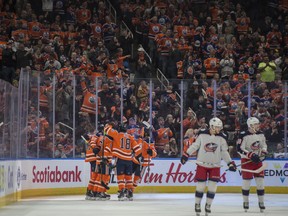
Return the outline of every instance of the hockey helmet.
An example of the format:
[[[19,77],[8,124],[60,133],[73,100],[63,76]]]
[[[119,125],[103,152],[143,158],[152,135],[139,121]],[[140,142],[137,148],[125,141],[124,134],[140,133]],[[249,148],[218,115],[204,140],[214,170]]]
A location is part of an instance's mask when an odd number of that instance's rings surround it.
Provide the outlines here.
[[[247,120],[247,124],[248,128],[252,128],[250,127],[254,125],[254,124],[258,124],[261,122],[255,117],[249,117]]]
[[[219,118],[215,117],[213,118],[209,121],[209,124],[210,128],[219,127],[220,127],[222,131],[223,128],[223,124],[221,120]]]

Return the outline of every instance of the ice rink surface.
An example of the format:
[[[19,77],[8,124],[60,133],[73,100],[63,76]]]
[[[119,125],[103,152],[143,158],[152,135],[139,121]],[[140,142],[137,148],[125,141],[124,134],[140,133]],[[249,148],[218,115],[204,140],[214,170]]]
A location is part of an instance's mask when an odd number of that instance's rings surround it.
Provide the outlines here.
[[[25,199],[16,203],[0,208],[0,216],[79,216],[150,216],[189,216],[196,215],[194,211],[194,194],[166,194],[162,193],[154,194],[136,194],[134,196],[134,201],[118,201],[116,193],[111,195],[111,200],[107,201],[91,201],[85,200],[85,195],[69,196],[38,197],[31,199]],[[255,216],[259,215],[280,216],[287,215],[288,211],[288,194],[265,194],[265,201],[266,209],[264,213],[260,213],[256,194],[250,194],[250,208],[246,214],[242,208],[242,198],[241,194],[226,194],[220,193],[215,195],[215,198],[211,208],[212,211],[211,216]],[[205,196],[202,201],[202,211],[201,215],[204,215]]]

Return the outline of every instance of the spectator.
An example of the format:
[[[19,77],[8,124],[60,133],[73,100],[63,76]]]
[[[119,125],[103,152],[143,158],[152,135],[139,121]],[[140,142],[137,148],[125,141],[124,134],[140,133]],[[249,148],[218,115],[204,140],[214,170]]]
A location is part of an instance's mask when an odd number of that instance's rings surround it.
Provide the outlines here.
[[[163,150],[159,152],[159,155],[157,152],[158,157],[163,158],[167,158],[174,157],[172,154],[172,152],[170,148],[170,144],[168,143],[166,143],[163,148]]]
[[[274,62],[270,61],[268,55],[265,55],[263,58],[263,62],[260,62],[258,69],[261,75],[261,81],[264,82],[273,82],[275,79],[275,72],[276,66]]]
[[[235,63],[233,59],[228,56],[230,55],[226,54],[224,58],[220,60],[221,74],[221,78],[223,79],[227,79],[233,75],[233,69],[235,65]]]
[[[275,160],[276,159],[281,159],[285,158],[285,148],[283,143],[281,142],[279,143],[277,143],[275,151],[273,156]]]
[[[170,140],[174,135],[171,129],[170,128],[165,126],[165,121],[163,117],[158,117],[158,124],[159,128],[155,128],[157,135],[155,139],[155,147],[157,151],[157,154],[162,152],[161,151],[164,149],[164,146],[167,142],[168,144]]]
[[[33,51],[33,49],[31,48],[25,47],[24,43],[19,43],[16,53],[16,69],[26,68],[24,67],[28,66],[30,66],[32,65],[33,55],[32,57]]]
[[[272,120],[270,123],[269,127],[264,132],[265,136],[269,142],[280,142],[282,140],[283,136],[283,134],[281,134],[281,131],[275,120]]]
[[[15,53],[12,49],[12,41],[8,41],[4,50],[3,48],[2,55],[2,69],[0,74],[0,78],[10,83],[12,83],[12,80],[15,75],[15,62],[16,58]]]
[[[136,72],[135,76],[138,78],[139,77],[146,79],[146,78],[150,78],[152,75],[152,69],[150,64],[147,60],[144,55],[144,50],[141,46],[138,50],[138,58],[136,64]]]

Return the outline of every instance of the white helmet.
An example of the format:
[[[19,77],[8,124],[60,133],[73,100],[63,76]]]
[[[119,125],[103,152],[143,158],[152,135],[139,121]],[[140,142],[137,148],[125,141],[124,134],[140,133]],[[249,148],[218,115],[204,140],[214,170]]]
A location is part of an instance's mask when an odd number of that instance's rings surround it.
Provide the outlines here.
[[[211,119],[210,118],[209,125],[211,129],[213,125],[213,127],[219,127],[222,129],[223,129],[223,124],[221,120],[219,118],[215,117]]]
[[[259,124],[261,122],[255,117],[251,117],[247,119],[247,124],[248,128],[253,128],[251,126],[255,124]]]

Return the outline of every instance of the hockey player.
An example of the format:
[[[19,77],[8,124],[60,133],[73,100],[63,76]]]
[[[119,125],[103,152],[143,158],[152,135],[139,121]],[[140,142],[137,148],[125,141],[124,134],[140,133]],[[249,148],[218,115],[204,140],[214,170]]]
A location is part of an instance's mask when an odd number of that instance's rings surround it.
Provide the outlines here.
[[[240,133],[239,138],[237,142],[237,150],[241,157],[241,169],[256,170],[263,166],[262,160],[267,153],[267,146],[265,137],[263,133],[259,129],[259,120],[255,117],[250,117],[247,121],[248,131],[244,131]],[[249,208],[249,194],[251,182],[252,179],[255,178],[256,185],[259,204],[260,211],[263,212],[265,208],[264,203],[264,170],[258,173],[254,173],[242,171],[242,178],[243,180],[242,185],[243,207],[246,212]]]
[[[106,136],[106,134],[107,126],[104,130],[104,135],[102,131],[99,134],[99,138],[97,143],[101,148],[96,158],[96,162],[98,170],[98,174],[96,180],[94,189],[96,192],[95,199],[103,201],[108,200],[112,197],[111,196],[105,192],[109,189],[108,185],[110,181],[110,175],[111,169],[110,169],[112,161],[112,149],[111,151],[113,139],[112,141],[110,136]]]
[[[228,146],[226,140],[226,136],[221,130],[223,129],[223,125],[222,121],[218,118],[214,117],[209,122],[210,129],[206,130],[200,130],[198,136],[193,144],[189,146],[185,154],[182,155],[181,159],[181,163],[184,165],[187,161],[189,156],[193,154],[198,150],[196,163],[197,165],[196,175],[195,178],[197,181],[195,196],[195,211],[197,216],[199,216],[201,211],[201,201],[205,191],[207,178],[208,178],[208,188],[206,197],[206,201],[205,210],[207,216],[211,211],[211,205],[213,201],[216,191],[217,187],[217,183],[220,178],[220,164],[222,159],[228,164],[229,170],[235,172],[237,168],[234,161],[232,161],[228,152]]]
[[[136,157],[141,153],[141,149],[139,145],[132,136],[126,133],[126,129],[122,126],[119,127],[119,132],[112,128],[107,128],[106,136],[113,140],[112,149],[112,153],[115,158],[116,162],[117,177],[118,189],[119,189],[118,194],[118,200],[121,201],[125,200],[126,190],[127,192],[127,197],[129,200],[133,200],[133,193],[132,188],[133,190],[132,175],[132,158],[133,152]]]
[[[133,192],[138,185],[138,184],[141,180],[147,168],[150,169],[150,167],[151,159],[156,157],[157,155],[157,153],[154,144],[153,139],[151,139],[149,135],[149,132],[146,128],[143,135],[145,136],[142,138],[140,137],[138,141],[141,147],[141,155],[140,155],[137,157],[134,156],[132,162],[133,160],[133,174],[134,172],[133,181]]]
[[[87,145],[86,152],[85,162],[89,162],[90,164],[91,171],[90,175],[90,179],[87,187],[86,198],[84,199],[89,200],[95,200],[96,192],[94,189],[96,183],[96,179],[98,174],[97,172],[96,161],[96,156],[99,152],[100,150],[100,146],[97,145],[98,136],[93,135],[90,133],[91,134],[87,134],[82,137]]]

